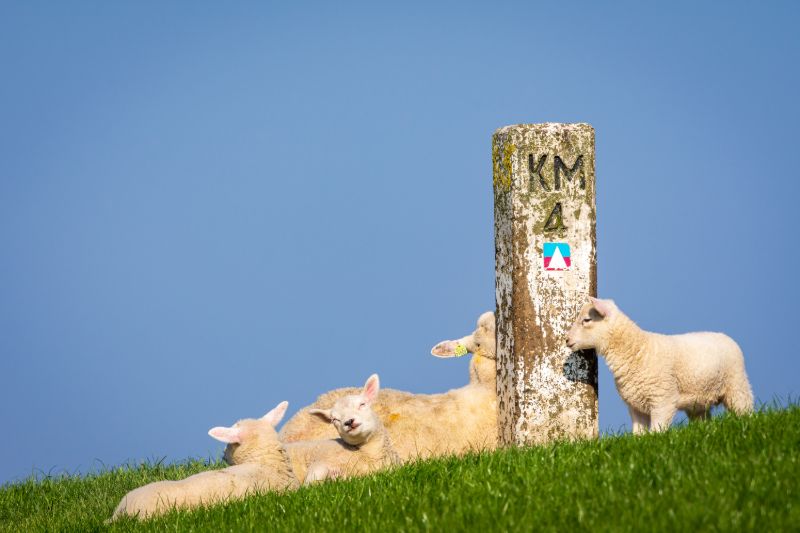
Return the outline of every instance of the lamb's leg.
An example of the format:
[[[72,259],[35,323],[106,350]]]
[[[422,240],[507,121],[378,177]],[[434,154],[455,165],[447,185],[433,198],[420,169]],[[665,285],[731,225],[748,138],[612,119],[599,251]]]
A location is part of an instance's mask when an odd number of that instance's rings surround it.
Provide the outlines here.
[[[703,420],[707,420],[711,418],[711,411],[710,407],[700,405],[696,405],[691,408],[684,409],[684,411],[691,422]]]
[[[330,479],[336,479],[343,478],[345,474],[344,470],[340,468],[329,468],[327,478]]]
[[[650,430],[655,431],[664,431],[669,428],[677,411],[677,406],[673,403],[665,403],[667,404],[662,404],[653,408],[650,417]]]
[[[632,406],[628,404],[629,411],[632,421],[632,430],[634,434],[640,434],[646,432],[650,426],[650,415],[637,410]]]
[[[729,380],[729,384],[722,400],[726,408],[730,411],[732,411],[738,415],[746,414],[752,412],[754,402],[751,388],[746,376],[743,371],[736,376]]]
[[[308,467],[307,474],[303,483],[305,486],[328,478],[330,474],[330,470],[326,464],[318,461],[313,463]]]

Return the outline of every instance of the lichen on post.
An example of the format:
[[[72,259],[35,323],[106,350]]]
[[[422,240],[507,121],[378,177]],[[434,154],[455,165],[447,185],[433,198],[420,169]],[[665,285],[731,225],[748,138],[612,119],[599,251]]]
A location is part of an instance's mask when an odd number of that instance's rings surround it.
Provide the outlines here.
[[[546,124],[508,126],[498,129],[493,136],[493,173],[495,212],[498,423],[501,444],[540,444],[559,439],[592,438],[598,435],[597,357],[593,351],[571,353],[565,342],[567,330],[588,295],[596,295],[596,252],[595,163],[594,130],[589,124]]]

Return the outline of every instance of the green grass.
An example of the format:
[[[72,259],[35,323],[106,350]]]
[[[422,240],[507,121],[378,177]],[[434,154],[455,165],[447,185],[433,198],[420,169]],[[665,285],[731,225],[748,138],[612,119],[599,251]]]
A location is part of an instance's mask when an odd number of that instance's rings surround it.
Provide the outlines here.
[[[666,433],[641,436],[622,435],[591,442],[557,444],[539,448],[515,449],[409,464],[397,470],[357,480],[332,482],[286,494],[264,494],[229,504],[190,512],[174,512],[151,522],[119,521],[111,529],[240,531],[245,530],[326,531],[424,530],[443,531],[615,530],[664,531],[721,530],[800,531],[800,409],[797,405],[781,410],[766,410],[747,417],[720,416],[709,422],[674,428]],[[129,490],[151,481],[180,478],[213,466],[201,461],[169,466],[151,465],[124,467],[88,476],[33,480],[0,487],[0,528],[11,530],[99,530],[123,495]]]

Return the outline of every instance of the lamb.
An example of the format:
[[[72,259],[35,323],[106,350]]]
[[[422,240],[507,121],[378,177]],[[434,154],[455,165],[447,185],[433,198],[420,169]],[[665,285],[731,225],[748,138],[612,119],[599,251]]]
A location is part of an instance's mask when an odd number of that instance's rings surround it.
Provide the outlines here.
[[[450,453],[460,454],[470,450],[491,449],[497,447],[497,408],[496,385],[495,318],[492,312],[481,314],[474,332],[460,339],[440,342],[431,351],[432,355],[443,358],[459,357],[468,353],[473,354],[470,364],[470,380],[468,385],[439,394],[417,394],[389,389],[381,390],[372,406],[381,419],[401,460],[405,462],[414,458],[423,458]],[[358,389],[346,388],[331,391],[320,396],[313,404],[302,409],[284,425],[279,434],[285,443],[335,437],[334,429],[319,418],[307,414],[313,409],[322,409],[333,404],[342,397],[358,393]]]
[[[735,341],[721,333],[700,332],[677,335],[662,335],[642,330],[629,318],[619,310],[613,301],[590,298],[590,302],[583,307],[568,334],[567,345],[573,350],[595,349],[604,356],[614,377],[619,394],[628,406],[632,420],[633,432],[638,434],[648,430],[663,431],[669,427],[677,410],[684,410],[691,420],[708,418],[712,407],[721,403],[737,414],[750,413],[753,408],[753,395],[745,370],[743,355]]]
[[[288,443],[286,447],[298,478],[304,479],[304,485],[330,478],[344,478],[363,475],[399,464],[400,460],[391,443],[391,439],[377,415],[371,407],[380,389],[379,376],[375,373],[369,377],[360,394],[343,396],[329,409],[309,409],[309,416],[318,416],[335,427],[341,438],[315,441]]]
[[[129,492],[121,501],[115,510],[111,520],[115,520],[124,515],[133,516],[143,519],[165,513],[175,508],[186,509],[243,498],[247,495],[258,492],[272,490],[280,491],[297,488],[299,484],[293,472],[290,460],[274,428],[283,417],[288,406],[285,400],[261,418],[240,420],[231,427],[214,427],[209,432],[210,436],[227,444],[224,460],[233,465],[223,469],[198,473],[182,480],[154,482]]]

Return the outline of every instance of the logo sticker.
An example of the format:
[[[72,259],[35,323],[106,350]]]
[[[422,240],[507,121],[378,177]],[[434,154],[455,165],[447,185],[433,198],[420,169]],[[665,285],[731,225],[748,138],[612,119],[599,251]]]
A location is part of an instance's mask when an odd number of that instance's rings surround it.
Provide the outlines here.
[[[570,246],[566,243],[559,243],[545,242],[543,246],[544,265],[544,269],[548,271],[562,271],[567,270],[571,267]]]

